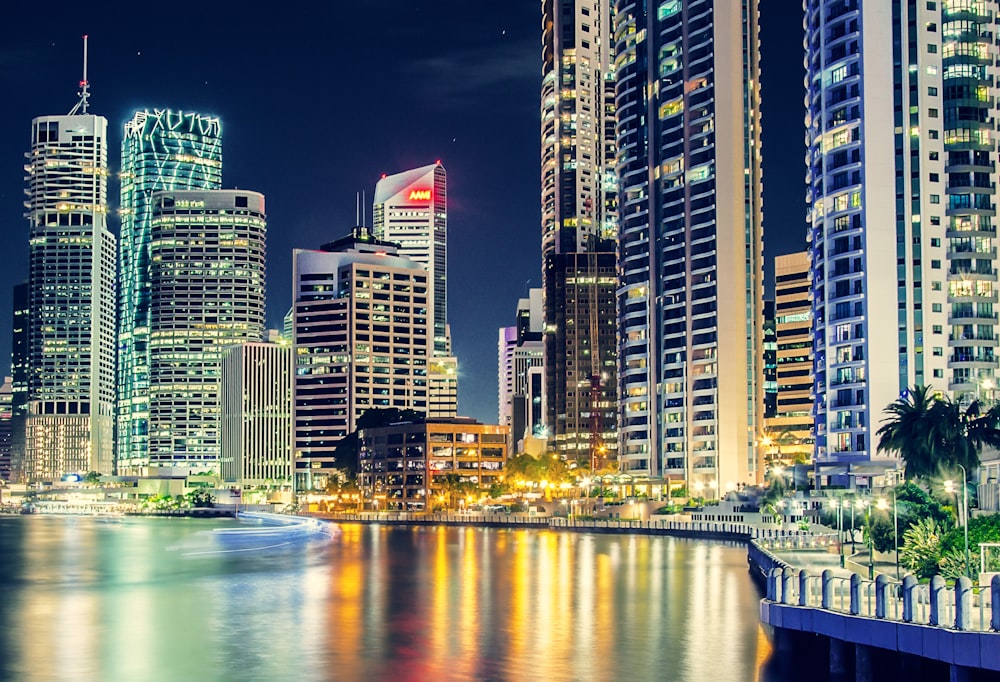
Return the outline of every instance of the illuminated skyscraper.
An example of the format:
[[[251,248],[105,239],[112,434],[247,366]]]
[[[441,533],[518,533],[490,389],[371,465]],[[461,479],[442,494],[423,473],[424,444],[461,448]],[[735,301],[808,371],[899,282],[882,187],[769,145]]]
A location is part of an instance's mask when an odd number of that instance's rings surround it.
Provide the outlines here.
[[[876,433],[885,408],[914,384],[948,392],[961,402],[991,397],[997,381],[996,114],[998,48],[994,39],[1000,4],[995,0],[873,3],[854,0],[806,0],[805,5],[807,98],[807,195],[812,283],[813,382],[817,472],[823,485],[854,462],[866,462],[876,456]]]
[[[617,0],[615,19],[619,170],[621,195],[618,383],[621,432],[619,456],[624,470],[639,476],[685,479],[689,490],[710,497],[758,478],[755,445],[762,422],[762,241],[757,0],[667,0],[654,4],[630,0]]]
[[[340,440],[355,430],[360,416],[372,408],[410,409],[427,414],[428,408],[428,363],[433,351],[433,297],[429,287],[430,273],[420,264],[396,254],[395,244],[378,240],[366,228],[358,227],[348,236],[326,245],[319,251],[296,250],[293,255],[295,371],[293,401],[295,489],[301,491],[323,486],[336,465],[335,451]]]
[[[265,198],[258,193],[239,190],[154,191],[150,224],[149,421],[149,466],[217,471],[220,451],[220,382],[222,355],[224,347],[263,339],[265,318]]]
[[[417,262],[429,271],[433,285],[434,313],[434,360],[430,363],[428,376],[430,396],[427,417],[454,417],[457,413],[458,379],[458,361],[452,354],[450,332],[447,316],[447,183],[445,168],[438,162],[434,164],[381,178],[376,186],[374,200],[374,231],[379,239],[397,244],[399,255]]]
[[[615,114],[611,0],[546,0],[542,3],[541,192],[546,412],[545,425],[555,450],[568,459],[614,459],[617,448],[615,306],[618,200],[615,170]]]
[[[25,205],[30,231],[28,302],[26,410],[22,475],[29,481],[56,478],[65,473],[95,471],[111,475],[113,464],[114,397],[115,238],[107,228],[108,139],[106,118],[87,113],[87,85],[84,79],[81,103],[67,116],[43,116],[32,120],[31,150],[26,156],[27,199]]]
[[[155,109],[137,112],[126,125],[122,148],[119,267],[117,459],[120,473],[139,471],[149,463],[150,314],[152,293],[151,288],[150,236],[153,211],[152,193],[161,190],[217,189],[221,187],[222,154],[220,121],[216,118],[188,112]]]

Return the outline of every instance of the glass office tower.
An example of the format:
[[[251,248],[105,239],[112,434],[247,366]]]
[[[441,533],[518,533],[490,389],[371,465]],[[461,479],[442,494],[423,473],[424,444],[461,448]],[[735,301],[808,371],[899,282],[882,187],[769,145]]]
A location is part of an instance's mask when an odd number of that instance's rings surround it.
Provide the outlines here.
[[[219,119],[190,112],[155,109],[137,112],[125,126],[122,153],[120,209],[119,272],[117,458],[120,473],[141,473],[149,463],[150,320],[151,286],[150,235],[153,211],[152,193],[160,190],[217,189],[221,187],[222,155],[221,125]]]

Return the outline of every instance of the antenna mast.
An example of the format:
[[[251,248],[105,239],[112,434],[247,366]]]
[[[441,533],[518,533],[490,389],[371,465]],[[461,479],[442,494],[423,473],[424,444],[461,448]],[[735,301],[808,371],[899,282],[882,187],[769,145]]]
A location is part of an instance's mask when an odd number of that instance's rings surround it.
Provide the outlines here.
[[[86,115],[88,111],[89,87],[89,82],[87,77],[88,55],[88,35],[83,35],[83,77],[79,84],[80,90],[78,94],[80,99],[74,108],[70,111],[69,115],[74,115],[78,113]]]

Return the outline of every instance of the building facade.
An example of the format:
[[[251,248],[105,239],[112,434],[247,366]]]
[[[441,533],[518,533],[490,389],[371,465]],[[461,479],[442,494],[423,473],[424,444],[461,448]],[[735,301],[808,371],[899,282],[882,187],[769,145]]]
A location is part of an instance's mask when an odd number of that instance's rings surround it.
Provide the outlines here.
[[[669,0],[654,7],[634,0],[617,0],[614,31],[617,86],[618,171],[621,185],[618,381],[621,469],[638,477],[681,479],[716,494],[759,478],[755,441],[762,422],[762,258],[758,16],[757,1],[725,2],[717,0]]]
[[[430,403],[428,417],[453,417],[457,414],[458,392],[458,360],[452,353],[450,328],[447,315],[447,173],[439,160],[434,164],[382,177],[376,185],[374,198],[373,221],[375,234],[378,239],[397,244],[399,255],[423,265],[431,275],[434,303],[434,359],[429,368]]]
[[[29,282],[25,281],[14,286],[12,294],[12,356],[11,361],[12,386],[11,459],[11,469],[10,480],[17,482],[24,482],[25,429],[27,410],[28,380],[28,364],[29,350],[28,335],[30,323],[30,295]]]
[[[544,363],[542,289],[531,289],[527,298],[519,299],[515,326],[500,328],[498,342],[498,423],[511,429],[511,451],[519,451],[518,445],[526,436],[543,437],[539,431],[545,424]]]
[[[246,343],[225,348],[222,353],[220,401],[221,413],[220,438],[220,471],[223,481],[234,484],[241,489],[290,486],[292,474],[292,416],[293,351],[291,346],[266,343]]]
[[[337,465],[336,450],[340,440],[357,429],[357,421],[364,412],[374,408],[410,409],[426,414],[429,408],[428,364],[433,354],[433,292],[429,273],[421,264],[396,254],[395,244],[381,241],[365,228],[356,228],[353,233],[316,251],[298,250],[293,253],[295,378],[293,395],[295,491],[321,488]]]
[[[564,458],[592,460],[599,456],[612,461],[617,450],[616,379],[617,366],[614,327],[614,285],[605,282],[614,278],[618,212],[618,187],[615,172],[615,109],[611,3],[586,0],[546,0],[542,4],[541,169],[542,258],[545,330],[544,343],[546,427],[552,447]]]
[[[429,419],[423,422],[396,424],[359,431],[359,481],[364,498],[375,501],[380,508],[408,510],[445,506],[449,501],[450,485],[446,477],[459,482],[470,483],[484,491],[502,479],[508,454],[508,430],[500,425],[485,425],[469,418]],[[452,507],[459,506],[451,499]]]
[[[264,338],[265,302],[266,213],[263,194],[240,190],[154,191],[150,224],[149,409],[148,466],[218,471],[220,451],[220,418],[219,403],[222,351],[227,346]]]
[[[162,190],[221,189],[222,153],[221,123],[218,118],[190,112],[156,109],[139,111],[125,124],[122,152],[120,207],[121,224],[119,248],[118,290],[119,312],[118,318],[117,459],[120,473],[138,473],[149,465],[150,405],[150,321],[152,295],[150,242],[153,213],[153,192]]]
[[[988,37],[1000,6],[995,2],[862,3],[809,0],[805,3],[807,90],[807,195],[812,269],[816,462],[819,473],[875,458],[875,435],[885,407],[913,385],[928,385],[965,403],[992,390],[996,376],[995,115],[997,46]]]
[[[111,475],[113,466],[115,359],[115,237],[107,228],[108,189],[108,150],[107,121],[103,117],[81,113],[62,116],[45,116],[33,119],[31,149],[26,155],[26,215],[30,228],[27,339],[27,382],[22,475],[29,481],[58,478],[66,473],[95,471]]]
[[[812,413],[812,339],[811,335],[812,319],[811,303],[809,299],[810,287],[809,255],[806,251],[775,257],[775,355],[776,401],[774,414],[766,417],[764,430],[765,460],[786,465],[811,462],[814,443]]]
[[[0,480],[11,481],[13,406],[13,378],[8,376],[4,378],[3,383],[0,387]]]

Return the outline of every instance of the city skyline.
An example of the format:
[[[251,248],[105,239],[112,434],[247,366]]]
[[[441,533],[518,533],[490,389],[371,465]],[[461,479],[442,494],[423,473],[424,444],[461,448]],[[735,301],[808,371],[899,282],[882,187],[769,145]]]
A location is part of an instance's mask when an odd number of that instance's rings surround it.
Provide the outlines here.
[[[70,10],[57,28],[25,26],[0,54],[8,68],[0,75],[6,88],[21,95],[1,113],[0,157],[12,160],[0,166],[0,208],[10,236],[22,239],[20,159],[27,146],[24,124],[33,117],[70,108],[80,63],[80,34],[91,34],[91,110],[108,117],[112,149],[120,140],[118,131],[135,110],[148,106],[176,107],[218,115],[226,129],[226,186],[255,188],[269,196],[268,327],[278,328],[291,300],[291,250],[335,239],[354,221],[356,191],[371,192],[380,175],[441,160],[450,171],[449,246],[451,251],[449,316],[462,378],[459,413],[489,422],[496,419],[496,328],[507,325],[527,287],[541,286],[538,238],[538,89],[541,82],[537,7],[484,8],[473,16],[456,12],[457,3],[443,2],[431,8],[398,7],[388,3],[364,9],[385,26],[385,37],[402,39],[378,54],[350,37],[336,47],[320,29],[300,26],[295,16],[274,12],[267,33],[290,51],[281,68],[243,43],[245,27],[221,22],[213,41],[188,54],[174,52],[171,32],[149,21],[149,7],[112,15],[106,27]],[[800,16],[769,15],[765,2],[762,29],[766,241],[770,254],[799,250],[804,247],[803,168],[797,132],[790,143],[780,140],[790,125],[802,126]],[[372,56],[367,69],[341,72],[337,92],[359,94],[331,96],[319,73],[359,49]],[[26,273],[26,259],[16,256],[12,267],[0,277],[0,329],[10,329],[11,286]],[[299,133],[318,124],[346,126],[353,133],[317,145]],[[502,267],[482,269],[475,255],[488,253]],[[0,357],[9,358],[10,334],[0,334]],[[387,78],[396,85],[393,96],[377,93]],[[398,98],[413,97],[405,115],[394,104]],[[362,10],[344,8],[347,20]],[[774,179],[779,168],[787,180]],[[288,126],[302,115],[306,122]]]

